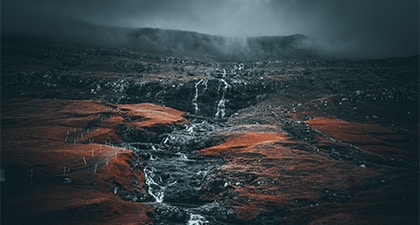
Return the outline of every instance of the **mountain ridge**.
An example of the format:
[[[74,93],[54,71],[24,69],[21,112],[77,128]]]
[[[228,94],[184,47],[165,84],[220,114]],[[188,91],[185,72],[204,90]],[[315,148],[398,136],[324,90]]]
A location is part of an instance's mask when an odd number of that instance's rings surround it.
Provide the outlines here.
[[[160,53],[167,53],[189,55],[204,55],[219,58],[226,60],[256,60],[276,58],[312,58],[321,56],[320,52],[312,45],[311,38],[302,34],[296,34],[279,36],[230,37],[226,36],[206,34],[193,31],[189,31],[146,27],[136,28],[119,27],[115,26],[99,25],[83,22],[74,22],[50,21],[42,23],[38,30],[31,30],[27,32],[3,32],[2,37],[20,37],[37,38],[42,40],[62,42],[73,45],[86,45],[96,47],[127,48],[143,49]]]

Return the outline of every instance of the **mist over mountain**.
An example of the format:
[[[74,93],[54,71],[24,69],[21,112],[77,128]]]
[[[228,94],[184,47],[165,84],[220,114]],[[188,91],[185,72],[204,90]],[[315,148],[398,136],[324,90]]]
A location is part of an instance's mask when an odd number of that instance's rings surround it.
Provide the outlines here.
[[[89,23],[69,21],[53,21],[44,23],[40,30],[25,33],[15,32],[6,33],[3,37],[13,37],[34,38],[74,45],[79,45],[96,47],[119,48],[134,48],[159,53],[191,55],[199,55],[212,57],[216,57],[223,60],[255,60],[277,58],[302,58],[328,56],[327,54],[321,54],[320,50],[315,48],[309,37],[301,34],[297,34],[285,36],[234,37],[229,37],[218,35],[212,35],[189,31],[152,28],[130,28],[111,26],[89,24]]]
[[[1,24],[2,36],[10,34],[66,39],[72,41],[84,40],[96,44],[104,44],[115,46],[133,45],[136,35],[139,40],[151,37],[157,44],[152,43],[151,47],[190,50],[212,54],[250,55],[250,50],[254,58],[281,55],[295,56],[314,55],[314,48],[318,54],[344,58],[378,58],[419,55],[419,4],[417,0],[398,1],[394,0],[374,0],[368,1],[358,0],[345,2],[332,0],[317,1],[301,0],[263,0],[259,1],[245,0],[181,0],[177,1],[159,0],[135,0],[119,1],[111,0],[101,1],[93,0],[87,1],[75,0],[71,1],[51,0],[32,1],[28,0],[3,0],[1,10]],[[211,35],[206,37],[195,33],[177,33],[172,30],[190,31]],[[153,31],[138,30],[141,26],[161,29]],[[179,40],[183,37],[197,40]],[[305,38],[293,34],[304,34]],[[151,44],[146,40],[142,45]],[[246,49],[249,47],[258,49]],[[175,38],[170,40],[164,38]]]

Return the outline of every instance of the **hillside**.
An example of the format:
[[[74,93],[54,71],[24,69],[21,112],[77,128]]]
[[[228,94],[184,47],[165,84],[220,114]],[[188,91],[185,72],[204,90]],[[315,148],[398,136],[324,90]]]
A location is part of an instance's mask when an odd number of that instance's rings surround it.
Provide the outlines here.
[[[2,38],[1,113],[2,224],[247,224],[418,224],[418,164],[419,72],[418,57],[365,60],[326,60],[315,57],[305,46],[306,36],[248,38],[245,43],[247,48],[232,48],[232,54],[243,58],[230,58],[223,47],[232,46],[226,38],[190,32],[149,29],[104,29],[81,24],[87,32],[75,33],[71,40],[50,41],[44,38]],[[109,38],[95,38],[104,35],[106,30]]]
[[[63,44],[88,47],[127,48],[164,54],[190,55],[196,57],[205,56],[212,57],[222,60],[257,60],[281,58],[309,58],[320,57],[321,55],[315,46],[311,45],[311,38],[307,36],[299,34],[284,36],[239,37],[228,37],[212,35],[188,31],[172,30],[153,28],[132,28],[116,27],[69,21],[44,21],[41,29],[27,33],[20,33],[6,32],[4,36],[14,39],[18,37],[25,38],[29,37],[41,40]]]

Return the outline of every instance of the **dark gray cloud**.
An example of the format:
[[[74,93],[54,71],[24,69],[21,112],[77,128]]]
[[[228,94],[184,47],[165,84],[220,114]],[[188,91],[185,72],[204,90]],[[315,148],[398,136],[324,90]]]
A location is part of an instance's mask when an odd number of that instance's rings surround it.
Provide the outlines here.
[[[75,20],[98,24],[128,27],[155,27],[167,29],[188,30],[218,35],[237,36],[287,35],[298,33],[309,35],[314,38],[314,42],[326,51],[349,56],[379,57],[417,55],[419,48],[419,6],[418,0],[358,0],[347,1],[327,0],[196,0],[126,0],[122,1],[112,0],[36,0],[2,0],[2,29],[6,32],[12,30],[30,31],[35,32],[41,24],[48,24],[48,21]]]

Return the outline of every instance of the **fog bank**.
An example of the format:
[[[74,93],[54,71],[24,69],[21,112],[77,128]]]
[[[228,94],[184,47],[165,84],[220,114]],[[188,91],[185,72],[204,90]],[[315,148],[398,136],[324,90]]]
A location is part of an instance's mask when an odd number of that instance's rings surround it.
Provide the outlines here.
[[[53,36],[63,32],[68,33],[76,33],[85,32],[65,21],[75,21],[98,25],[128,28],[150,27],[155,28],[193,31],[218,36],[225,36],[237,38],[264,36],[286,36],[296,34],[301,34],[311,37],[311,44],[317,48],[329,54],[344,57],[375,58],[418,55],[419,47],[419,4],[417,0],[369,0],[340,1],[332,0],[262,0],[258,1],[248,0],[179,0],[175,1],[167,0],[127,0],[123,1],[109,0],[92,0],[88,1],[76,0],[71,1],[57,0],[3,0],[1,4],[2,12],[2,34],[20,34],[44,36]]]

